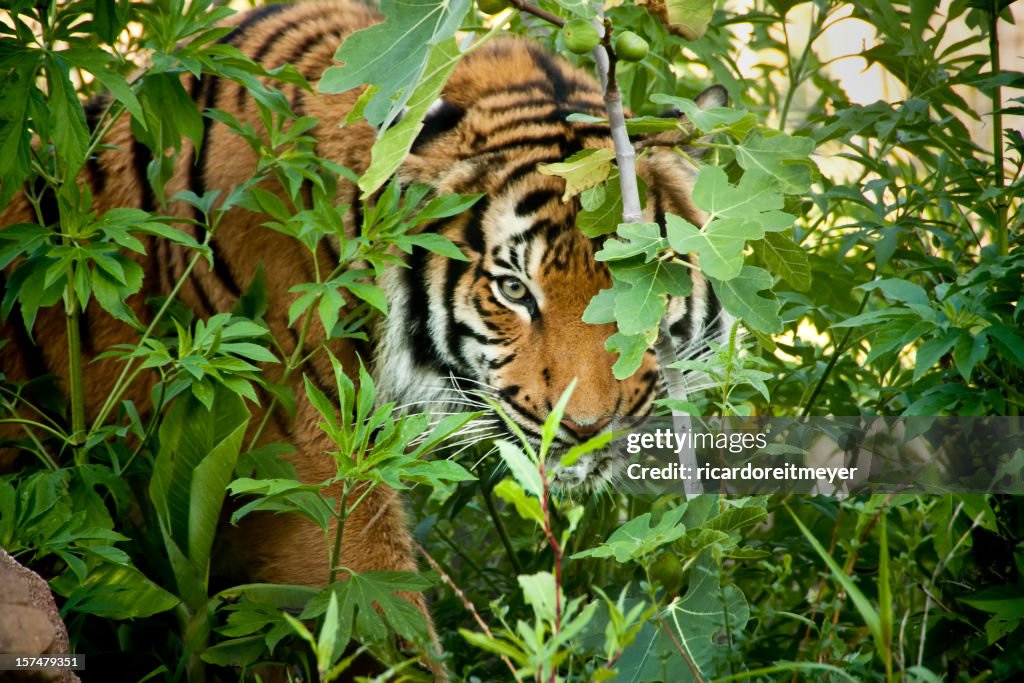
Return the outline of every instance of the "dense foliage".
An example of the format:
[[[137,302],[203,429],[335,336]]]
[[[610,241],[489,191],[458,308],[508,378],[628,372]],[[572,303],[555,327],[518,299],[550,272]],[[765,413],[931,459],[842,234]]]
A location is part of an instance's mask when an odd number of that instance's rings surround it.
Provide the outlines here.
[[[32,324],[40,307],[62,306],[74,359],[82,310],[91,300],[140,335],[136,346],[106,350],[125,362],[121,383],[90,422],[73,362],[66,404],[29,405],[34,386],[2,384],[3,420],[25,424],[20,470],[0,477],[0,546],[50,580],[69,626],[73,650],[91,654],[89,679],[233,680],[257,662],[284,662],[326,678],[343,673],[356,644],[402,676],[423,677],[394,645],[425,639],[423,620],[393,591],[427,591],[454,680],[948,680],[1009,680],[1024,670],[1024,501],[997,495],[642,497],[610,492],[591,497],[561,497],[549,490],[542,462],[548,443],[449,448],[454,460],[421,458],[469,417],[396,416],[375,401],[373,382],[361,368],[358,386],[338,370],[339,406],[306,386],[332,440],[344,491],[340,507],[324,499],[322,483],[296,482],[274,444],[254,448],[261,426],[249,424],[255,383],[286,407],[295,399],[269,385],[259,364],[281,363],[285,378],[302,368],[301,352],[284,358],[263,320],[259,278],[231,313],[200,321],[167,297],[145,327],[122,302],[142,286],[142,270],[126,255],[141,248],[137,235],[156,235],[194,250],[194,260],[218,258],[205,241],[231,205],[259,211],[314,253],[321,239],[341,238],[343,263],[298,288],[290,316],[300,336],[317,324],[337,337],[362,336],[368,320],[386,310],[381,291],[364,280],[414,245],[451,254],[451,244],[410,230],[465,209],[473,197],[426,198],[425,189],[388,182],[458,58],[457,29],[486,40],[500,29],[530,36],[591,69],[591,57],[545,17],[487,2],[497,21],[466,1],[382,1],[388,21],[345,45],[319,88],[336,92],[369,82],[360,115],[389,131],[376,142],[374,165],[359,178],[312,153],[309,119],[295,116],[275,85],[304,82],[288,67],[270,74],[218,39],[229,10],[207,0],[12,2],[0,23],[0,199],[5,205],[26,181],[40,221],[0,231],[0,264],[7,272],[1,312]],[[590,152],[549,168],[582,195],[581,230],[613,236],[600,255],[612,268],[616,285],[591,303],[588,321],[617,321],[618,374],[629,374],[657,334],[666,294],[686,292],[690,280],[674,255],[694,252],[724,305],[750,331],[681,364],[710,377],[706,387],[664,406],[709,415],[1014,415],[1024,407],[1024,253],[1021,238],[1024,138],[1003,119],[1021,112],[1024,75],[1000,68],[997,26],[1011,10],[1007,1],[904,2],[754,2],[710,11],[711,2],[606,3],[612,33],[633,32],[615,73],[635,132],[678,128],[652,118],[673,105],[691,116],[692,143],[708,149],[693,198],[710,216],[703,227],[670,217],[665,237],[621,220],[622,198],[612,157]],[[430,572],[356,574],[323,589],[217,583],[213,536],[228,495],[234,496],[233,521],[255,510],[289,510],[314,520],[330,537],[371,485],[408,488]],[[147,174],[161,203],[186,202],[205,218],[200,234],[158,213],[125,208],[96,216],[80,173],[113,120],[131,115],[136,136],[154,152]],[[224,197],[162,192],[183,138],[201,142],[203,116],[228,124],[258,151],[259,176]],[[876,40],[860,55],[899,84],[895,100],[856,105],[830,74],[824,44],[830,29],[859,19],[875,27]],[[177,79],[186,70],[237,81],[260,102],[265,131],[253,131],[222,111],[200,111]],[[344,208],[329,203],[340,176],[380,194],[355,240],[343,237]],[[120,399],[144,367],[161,376],[149,413]],[[697,111],[690,99],[713,79],[729,90],[732,107]],[[538,4],[555,18],[594,19],[594,2],[546,0]],[[111,104],[87,127],[84,102],[103,89]],[[60,221],[47,223],[39,206],[44,191],[56,194]],[[684,15],[674,33],[652,11],[664,5]],[[272,175],[289,191],[280,199],[257,186]],[[1007,464],[1021,477],[1024,457]]]

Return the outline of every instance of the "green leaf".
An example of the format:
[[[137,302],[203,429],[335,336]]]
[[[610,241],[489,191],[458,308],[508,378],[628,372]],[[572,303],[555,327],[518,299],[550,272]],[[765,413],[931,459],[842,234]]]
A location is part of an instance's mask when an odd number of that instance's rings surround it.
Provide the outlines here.
[[[31,149],[32,131],[27,121],[29,100],[33,97],[40,98],[41,94],[35,87],[35,77],[38,64],[35,56],[26,51],[18,58],[5,61],[0,88],[3,92],[0,102],[0,206],[7,206],[31,171]]]
[[[613,556],[618,563],[636,560],[681,537],[686,533],[686,527],[680,522],[687,509],[687,505],[681,505],[664,513],[656,525],[650,525],[651,513],[645,513],[627,522],[611,534],[606,541],[597,547],[574,554],[571,559],[590,557],[604,558]]]
[[[965,331],[961,330],[953,352],[954,361],[958,370],[965,381],[970,381],[977,363],[984,361],[988,356],[990,346],[986,334],[972,335]]]
[[[523,652],[514,645],[504,640],[460,628],[458,632],[470,645],[487,652],[507,657],[511,660],[522,665],[527,661]]]
[[[231,523],[236,524],[245,516],[254,511],[286,512],[301,515],[312,521],[326,532],[332,518],[333,503],[331,499],[323,497],[320,485],[305,484],[292,479],[260,479],[240,478],[231,482],[228,488],[235,496],[255,496],[231,514]]]
[[[635,284],[625,291],[620,293],[616,296],[614,308],[614,316],[617,323],[619,332],[624,335],[633,335],[642,334],[657,326],[665,312],[668,298],[661,292],[657,291],[657,284],[653,279],[645,283]]]
[[[597,260],[606,261],[624,259],[643,254],[646,260],[652,260],[665,245],[666,241],[661,235],[661,227],[656,223],[625,223],[619,225],[617,233],[618,239],[606,239],[603,248],[596,253]]]
[[[929,306],[929,297],[923,288],[906,279],[884,279],[872,281],[859,286],[863,291],[880,291],[889,301],[897,301],[924,306]]]
[[[958,330],[949,330],[940,337],[927,340],[918,348],[916,356],[913,377],[913,381],[917,381],[928,371],[947,353],[951,350],[959,337]]]
[[[386,19],[381,23],[359,31],[346,38],[334,56],[342,65],[326,69],[317,87],[321,93],[339,93],[351,90],[363,84],[375,85],[378,90],[365,108],[366,120],[375,126],[386,128],[411,100],[415,86],[423,80],[434,47],[454,37],[471,5],[470,0],[383,0],[380,8]]]
[[[582,321],[591,324],[603,324],[615,322],[614,309],[615,300],[624,285],[620,283],[613,283],[613,287],[601,290],[591,299],[582,316]]]
[[[417,84],[411,83],[408,87],[416,86],[408,100],[408,107],[397,124],[388,128],[374,144],[371,151],[372,163],[358,182],[365,198],[376,191],[391,177],[407,157],[412,146],[423,125],[423,119],[431,105],[440,97],[445,84],[462,57],[454,39],[448,39],[430,47],[422,77]],[[342,46],[342,51],[363,32],[359,32],[345,41]],[[320,87],[324,88],[323,84],[332,69],[328,69]],[[466,0],[450,0],[456,4]],[[410,50],[408,45],[402,49]],[[380,92],[374,98],[380,97]]]
[[[539,499],[535,497],[528,496],[517,482],[511,479],[504,479],[495,485],[493,490],[494,494],[506,502],[514,506],[519,516],[524,520],[533,521],[543,528],[544,518]]]
[[[463,261],[470,261],[455,244],[445,237],[436,233],[422,233],[411,235],[406,235],[395,238],[395,244],[407,253],[411,253],[413,247],[417,246],[448,258]]]
[[[879,613],[873,606],[851,577],[846,574],[831,555],[789,507],[786,507],[795,523],[815,551],[824,562],[850,598],[874,639],[880,653],[884,651],[886,642],[883,637]]]
[[[77,47],[60,52],[60,57],[70,64],[89,71],[117,101],[121,103],[131,115],[143,123],[144,115],[141,104],[125,79],[118,73],[110,68],[117,63],[112,55],[98,48]],[[99,7],[95,16],[100,17]],[[114,37],[107,42],[114,43]]]
[[[696,680],[690,676],[691,666],[706,680],[711,680],[715,671],[714,664],[729,656],[729,646],[746,628],[750,615],[750,608],[741,591],[735,585],[723,585],[721,574],[709,552],[694,564],[689,573],[689,581],[684,597],[668,604],[662,611],[659,620],[650,620],[642,626],[632,643],[625,648],[618,662],[619,669],[630,674],[629,681],[674,680],[685,681]],[[659,621],[664,623],[666,629],[670,629],[673,637],[657,626]]]
[[[374,284],[358,282],[351,282],[346,285],[347,289],[360,299],[371,305],[374,308],[386,315],[388,311],[386,295],[382,289]]]
[[[815,169],[808,157],[814,148],[814,142],[811,138],[789,135],[784,133],[762,129],[755,129],[749,134],[742,144],[735,146],[736,157],[740,165],[748,171],[757,170],[775,179],[786,194],[802,194],[809,189]]]
[[[615,231],[621,219],[623,209],[621,191],[617,173],[612,172],[607,182],[595,186],[583,194],[599,188],[604,190],[599,204],[589,209],[585,207],[577,216],[577,227],[586,235],[591,238],[611,233]]]
[[[722,107],[711,107],[707,109],[701,109],[697,103],[689,99],[660,94],[653,94],[650,100],[656,103],[670,105],[676,108],[690,120],[699,131],[706,133],[721,128],[727,128],[732,124],[739,121],[749,115],[745,111]]]
[[[316,647],[318,669],[322,677],[326,678],[325,673],[330,670],[331,666],[341,651],[341,647],[347,644],[339,640],[339,617],[338,596],[336,592],[331,593]]]
[[[80,583],[68,572],[50,582],[57,593],[67,598],[63,610],[96,615],[108,619],[122,620],[146,617],[172,609],[179,603],[179,599],[150,580],[132,566],[105,564],[91,570],[85,580]]]
[[[700,169],[694,185],[692,199],[697,206],[712,216],[750,218],[755,214],[782,209],[786,199],[768,174],[759,170],[748,170],[741,178],[737,186],[731,185],[724,170],[716,166],[705,166]]]
[[[543,485],[538,466],[516,445],[506,440],[502,439],[496,442],[500,454],[515,479],[524,489],[528,493],[539,498],[542,493]]]
[[[675,251],[681,254],[697,253],[700,270],[709,277],[727,281],[738,276],[743,268],[743,252],[748,240],[758,239],[764,235],[763,231],[755,220],[744,218],[722,218],[712,221],[703,232],[680,217],[669,214],[666,218],[666,231],[669,243]]]
[[[1018,585],[995,585],[973,593],[969,596],[957,598],[959,601],[984,612],[1003,618],[1020,620],[1024,612],[1024,586]]]
[[[643,334],[627,335],[617,332],[609,337],[605,344],[607,350],[614,353],[618,353],[619,357],[613,366],[613,373],[616,379],[621,380],[630,376],[640,367],[644,355],[657,338],[658,332],[656,328]]]
[[[354,638],[362,643],[370,644],[383,642],[391,631],[413,643],[427,643],[429,631],[425,618],[412,604],[397,595],[398,592],[420,592],[433,586],[432,582],[423,575],[413,572],[385,571],[371,571],[360,573],[351,573],[347,579],[331,584],[308,603],[300,616],[301,619],[312,619],[326,612],[332,599],[338,601],[337,630],[333,637],[337,647],[343,647]]]
[[[214,535],[220,518],[221,507],[239,455],[249,416],[241,398],[219,385],[214,385],[216,410],[209,410],[187,394],[178,398],[162,422],[159,433],[159,445],[149,489],[168,553],[173,556],[179,593],[192,608],[205,602],[207,593],[206,579]]]
[[[812,279],[809,259],[807,255],[790,237],[783,233],[774,232],[765,234],[763,240],[751,243],[754,252],[771,272],[778,275],[797,291],[806,293],[810,288]]]
[[[706,31],[714,14],[715,4],[714,0],[665,0],[663,14],[659,13],[659,17],[675,32],[688,40],[696,40],[702,37]]]
[[[541,572],[531,575],[519,575],[517,579],[523,593],[524,601],[533,608],[536,618],[545,622],[554,623],[556,614],[556,605],[558,601],[558,587],[555,581],[554,575],[549,572]]]
[[[82,105],[77,96],[74,85],[70,82],[69,65],[59,56],[53,55],[47,60],[48,83],[51,89],[48,103],[51,116],[50,124],[58,156],[64,164],[64,178],[71,179],[78,173],[85,161],[90,136]]]
[[[565,181],[565,189],[562,196],[563,203],[583,191],[607,180],[612,170],[612,162],[615,158],[615,153],[613,149],[605,148],[593,148],[579,151],[572,155],[563,162],[544,164],[537,164],[537,170],[542,174],[562,177]]]
[[[203,661],[219,666],[232,667],[245,667],[254,663],[266,654],[267,648],[262,635],[255,635],[239,638],[235,638],[215,644],[207,648],[199,655]]]
[[[760,296],[759,291],[770,290],[773,281],[771,275],[763,269],[751,266],[744,266],[737,277],[724,281],[709,277],[715,292],[725,310],[738,317],[751,329],[768,334],[777,334],[783,331],[782,318],[778,315],[782,304],[772,295],[768,297]]]

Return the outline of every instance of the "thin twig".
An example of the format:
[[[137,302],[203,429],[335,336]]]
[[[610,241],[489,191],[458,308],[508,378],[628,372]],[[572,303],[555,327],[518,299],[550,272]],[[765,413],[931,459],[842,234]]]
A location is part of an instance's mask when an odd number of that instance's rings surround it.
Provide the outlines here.
[[[473,604],[438,563],[414,538],[412,542],[418,551],[426,560],[433,570],[438,573],[443,583],[450,587],[463,605],[470,613],[478,625],[488,638],[495,639],[494,635]],[[516,668],[506,655],[499,655],[515,678],[519,680]]]
[[[699,683],[705,683],[705,679],[701,675],[699,671],[686,651],[664,619],[659,618],[659,622],[662,628],[669,637],[689,668],[695,680]]]
[[[518,10],[535,16],[559,27],[564,26],[565,20],[558,16],[548,12],[545,10],[524,0],[511,0],[510,4]]]

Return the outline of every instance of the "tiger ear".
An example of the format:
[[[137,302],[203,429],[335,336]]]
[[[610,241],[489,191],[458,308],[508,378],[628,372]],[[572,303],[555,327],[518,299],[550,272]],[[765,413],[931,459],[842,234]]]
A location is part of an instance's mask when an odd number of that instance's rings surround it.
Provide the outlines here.
[[[432,103],[424,116],[421,129],[414,141],[411,150],[414,154],[441,136],[455,128],[462,120],[466,112],[464,108],[442,97]]]
[[[438,187],[442,178],[450,174],[461,157],[460,150],[464,147],[461,143],[459,135],[454,132],[466,113],[466,109],[458,104],[442,97],[431,104],[423,118],[421,128],[414,141],[400,171],[401,178],[406,181],[426,183]]]
[[[691,144],[702,140],[693,140],[693,128],[683,111],[675,110],[666,115],[677,118],[682,125],[676,130],[649,135],[636,143],[645,150],[637,159],[637,172],[648,185],[648,202],[651,206],[651,195],[657,195],[657,202],[664,211],[680,216],[695,224],[701,224],[702,214],[690,198],[696,177],[697,162],[707,151],[708,147]],[[694,101],[697,110],[705,110],[725,106],[728,101],[727,91],[722,86],[716,85],[705,89]],[[679,154],[680,148],[685,154]]]
[[[723,86],[715,84],[709,87],[699,94],[695,101],[699,109],[704,110],[717,107],[724,107],[728,105],[728,92]]]
[[[728,91],[722,85],[712,85],[700,93],[694,100],[697,110],[706,110],[714,108],[728,106]],[[675,132],[655,134],[647,136],[641,146],[656,146],[677,145],[692,139],[688,134],[681,132]],[[684,130],[692,130],[687,114],[674,107],[662,116],[678,118]],[[698,146],[696,147],[687,147],[686,152],[691,158],[698,159],[705,155],[707,148]]]

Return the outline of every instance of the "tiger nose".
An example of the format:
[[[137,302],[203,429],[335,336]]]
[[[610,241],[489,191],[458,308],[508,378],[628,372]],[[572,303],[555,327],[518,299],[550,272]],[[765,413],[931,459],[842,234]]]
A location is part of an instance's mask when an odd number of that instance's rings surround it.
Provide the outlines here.
[[[585,425],[576,422],[568,418],[561,420],[562,426],[580,438],[589,438],[601,431],[610,423],[612,418],[609,415],[596,420],[592,423]]]

